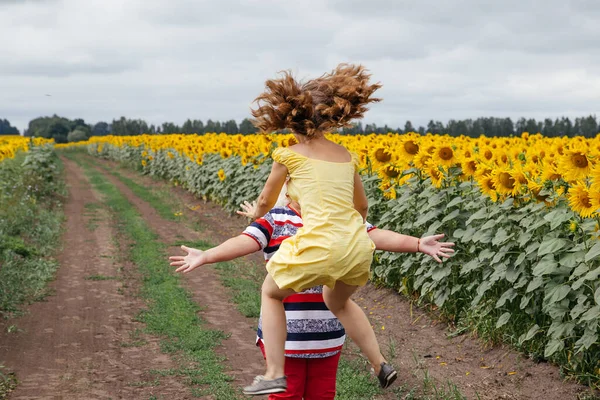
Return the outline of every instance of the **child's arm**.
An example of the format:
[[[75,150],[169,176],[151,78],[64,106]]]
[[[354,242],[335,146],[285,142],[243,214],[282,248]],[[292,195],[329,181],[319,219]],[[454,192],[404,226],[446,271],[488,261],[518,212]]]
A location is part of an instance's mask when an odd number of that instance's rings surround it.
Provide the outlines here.
[[[439,257],[449,258],[454,251],[451,247],[453,247],[455,243],[447,242],[439,242],[439,239],[443,238],[445,234],[440,234],[421,238],[400,234],[389,230],[377,229],[372,229],[369,233],[371,240],[375,243],[377,250],[381,250],[393,252],[420,252],[429,255],[438,262],[443,262]]]
[[[363,218],[363,222],[365,221],[367,216],[368,210],[368,201],[360,175],[356,171],[354,178],[354,208],[361,214]]]
[[[253,219],[258,219],[264,215],[273,208],[278,198],[282,188],[285,183],[288,172],[287,168],[282,164],[277,162],[273,162],[272,170],[258,199],[254,212]]]
[[[177,267],[176,272],[180,272],[187,273],[203,265],[220,262],[227,261],[253,253],[261,248],[256,240],[246,235],[242,234],[233,238],[229,239],[218,246],[205,251],[184,246],[180,246],[187,254],[184,256],[174,256],[168,257],[171,261],[170,265]]]

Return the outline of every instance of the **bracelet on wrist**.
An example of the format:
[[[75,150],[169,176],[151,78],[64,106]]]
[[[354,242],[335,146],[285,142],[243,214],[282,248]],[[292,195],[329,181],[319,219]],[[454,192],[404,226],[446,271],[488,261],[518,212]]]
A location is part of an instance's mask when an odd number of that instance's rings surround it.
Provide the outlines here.
[[[421,252],[420,251],[420,239],[419,237],[417,244],[417,253]]]

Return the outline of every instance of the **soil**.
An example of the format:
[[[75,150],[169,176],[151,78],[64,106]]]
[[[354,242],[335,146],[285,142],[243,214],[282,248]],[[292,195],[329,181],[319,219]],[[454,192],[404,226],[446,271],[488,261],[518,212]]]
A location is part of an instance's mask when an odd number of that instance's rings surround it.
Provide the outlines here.
[[[69,160],[64,160],[69,193],[65,208],[66,218],[63,237],[63,250],[57,256],[60,266],[55,280],[51,285],[55,293],[42,302],[29,305],[27,314],[19,318],[0,322],[0,359],[7,369],[15,371],[19,384],[9,396],[11,400],[40,399],[147,399],[152,396],[183,399],[190,398],[189,389],[172,377],[161,378],[161,385],[151,385],[156,378],[150,373],[150,369],[164,369],[174,367],[170,357],[161,353],[157,339],[138,333],[144,325],[134,321],[134,317],[144,306],[142,301],[135,296],[138,279],[134,266],[121,263],[115,249],[116,232],[106,211],[85,205],[99,203],[100,196],[95,193],[79,167]],[[132,340],[132,332],[138,341],[147,341],[144,346],[127,346]],[[96,280],[88,279],[95,276],[112,277],[117,279]],[[8,332],[8,326],[15,326],[17,331]]]
[[[66,218],[62,252],[58,257],[61,267],[53,284],[56,294],[28,307],[28,314],[18,319],[0,323],[0,361],[9,369],[15,371],[20,383],[9,399],[147,399],[153,396],[168,399],[191,399],[188,388],[175,378],[160,377],[160,384],[153,384],[157,378],[149,371],[173,367],[170,357],[160,352],[157,338],[141,334],[147,345],[127,347],[122,345],[131,341],[131,333],[144,326],[133,319],[144,306],[133,290],[139,282],[134,266],[124,263],[116,251],[115,240],[119,240],[107,215],[90,216],[85,204],[100,202],[79,167],[65,159],[69,196],[65,209]],[[575,399],[586,387],[562,380],[557,367],[545,363],[537,364],[508,348],[496,347],[487,349],[478,340],[467,335],[449,339],[447,327],[430,314],[413,307],[407,299],[390,290],[367,285],[359,290],[354,298],[370,317],[385,354],[394,354],[391,360],[400,372],[399,383],[412,387],[422,387],[425,371],[440,386],[451,380],[468,399],[480,399],[557,400]],[[203,309],[200,313],[211,327],[225,331],[231,335],[218,350],[223,356],[234,385],[241,386],[263,371],[264,363],[260,351],[254,346],[256,321],[242,316],[228,299],[215,271],[206,267],[202,272],[189,274],[182,281]],[[164,220],[145,200],[139,198],[114,177],[99,169],[132,203],[163,242],[173,244],[178,241],[203,239],[216,244],[240,233],[248,223],[245,218],[230,215],[217,205],[202,201],[183,189],[125,170],[118,171],[147,186],[169,188],[174,197],[183,204],[184,221],[196,221],[206,229],[199,232],[192,230],[188,224]],[[120,279],[98,281],[85,279],[93,275],[115,276]],[[246,262],[263,263],[259,253],[246,258]],[[7,333],[7,324],[18,326],[18,332]],[[390,391],[377,399],[397,398]],[[353,349],[350,345],[344,356],[355,357]],[[93,230],[88,227],[92,218],[97,225]],[[96,160],[115,168],[118,164]]]

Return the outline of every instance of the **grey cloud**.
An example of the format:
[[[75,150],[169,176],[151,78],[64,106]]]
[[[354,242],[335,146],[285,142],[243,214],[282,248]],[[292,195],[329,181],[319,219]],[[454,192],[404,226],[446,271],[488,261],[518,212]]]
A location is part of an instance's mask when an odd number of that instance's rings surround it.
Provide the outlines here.
[[[287,2],[275,1],[124,0],[115,2],[68,0],[0,1],[0,13],[7,24],[0,25],[0,50],[9,61],[0,64],[0,116],[23,127],[32,117],[56,113],[91,121],[108,120],[122,115],[158,123],[169,120],[180,123],[186,118],[241,119],[249,116],[250,103],[263,89],[265,79],[275,77],[278,70],[290,69],[300,78],[310,78],[332,69],[339,62],[362,62],[384,86],[380,93],[384,102],[373,105],[364,122],[402,126],[407,119],[418,125],[430,121],[486,116],[538,117],[600,113],[595,93],[600,92],[600,56],[596,55],[600,37],[600,2],[589,0],[571,1],[512,0],[489,2],[474,0],[441,1],[345,0]],[[41,97],[42,93],[53,93],[52,99]]]

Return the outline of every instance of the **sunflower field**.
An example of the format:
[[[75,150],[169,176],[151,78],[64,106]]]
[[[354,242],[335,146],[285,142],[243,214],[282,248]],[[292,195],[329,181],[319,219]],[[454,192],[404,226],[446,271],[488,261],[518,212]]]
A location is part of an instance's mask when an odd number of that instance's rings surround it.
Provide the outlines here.
[[[600,138],[547,138],[537,134],[524,133],[518,138],[474,138],[411,133],[355,136],[332,134],[328,137],[360,155],[363,178],[370,204],[369,221],[380,227],[415,236],[444,232],[447,240],[455,242],[457,254],[440,265],[420,254],[376,253],[372,279],[438,309],[451,323],[457,334],[470,331],[491,342],[508,342],[538,359],[548,359],[560,364],[564,371],[597,386],[600,382],[600,227]],[[85,146],[90,154],[129,164],[146,174],[166,179],[189,190],[199,196],[217,202],[230,211],[238,209],[240,203],[257,197],[271,169],[271,153],[277,146],[290,146],[296,142],[292,135],[242,135],[206,134],[202,135],[156,135],[95,137],[76,146]]]
[[[5,159],[10,158],[14,158],[16,154],[20,151],[27,151],[32,145],[37,146],[54,142],[51,140],[42,138],[38,138],[32,139],[20,136],[0,136],[0,162]]]

